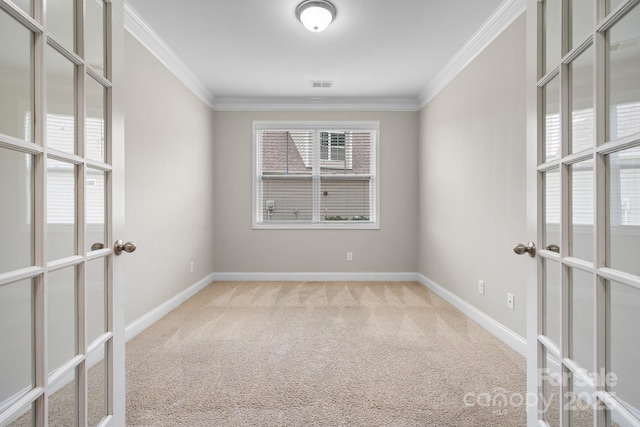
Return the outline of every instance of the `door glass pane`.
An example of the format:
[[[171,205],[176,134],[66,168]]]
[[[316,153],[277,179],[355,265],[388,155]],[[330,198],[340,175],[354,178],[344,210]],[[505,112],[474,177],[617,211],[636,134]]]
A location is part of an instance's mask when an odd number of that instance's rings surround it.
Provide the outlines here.
[[[557,262],[546,259],[544,260],[545,268],[545,307],[544,326],[545,324],[544,334],[554,342],[559,348],[560,338],[560,309],[561,297],[560,274],[560,266]]]
[[[607,2],[607,12],[611,12],[612,11],[620,5],[624,0],[606,0]]]
[[[596,403],[594,393],[590,392],[586,387],[586,381],[576,377],[571,371],[569,371],[568,378],[571,389],[568,400],[565,405],[568,410],[570,421],[569,426],[582,427],[591,427],[595,425],[594,422],[593,408]]]
[[[85,0],[86,7],[85,22],[85,60],[87,64],[101,75],[105,74],[104,65],[104,4],[103,0]]]
[[[545,217],[545,240],[542,246],[559,245],[560,241],[559,229],[560,221],[560,174],[558,168],[544,173],[544,195]]]
[[[594,116],[593,112],[594,100],[593,92],[594,88],[593,81],[593,73],[594,49],[593,46],[589,48],[570,64],[571,82],[571,142],[570,146],[572,154],[593,147],[595,138],[594,135]]]
[[[640,5],[636,7],[617,23],[612,28],[609,33],[609,76],[608,80],[609,100],[609,139],[614,140],[640,131]]]
[[[544,88],[545,98],[545,113],[544,117],[545,139],[544,162],[552,161],[559,158],[561,153],[560,148],[561,137],[560,128],[560,98],[559,77],[555,76]]]
[[[31,280],[27,280],[7,285],[0,286],[0,343],[2,343],[2,351],[0,351],[0,377],[0,407],[14,402],[30,390],[32,382],[32,318],[31,289],[32,285]]]
[[[640,407],[640,393],[638,393],[638,384],[640,384],[640,369],[638,365],[638,343],[640,343],[640,328],[636,327],[640,324],[640,289],[635,288],[614,281],[609,282],[610,292],[609,314],[610,318],[610,352],[611,356],[610,371],[617,377],[617,381],[608,381],[607,389],[615,394],[617,400],[629,408],[635,408],[636,414]]]
[[[33,141],[33,84],[32,65],[31,32],[25,28],[0,9],[0,62],[0,133],[28,141]]]
[[[76,128],[75,124],[76,102],[74,77],[75,73],[75,66],[51,47],[47,47],[46,54],[47,78],[47,143],[48,147],[71,153],[76,153]]]
[[[57,0],[47,2],[46,12],[47,18],[47,28],[53,37],[63,46],[70,51],[75,51],[74,35],[75,25],[74,0]]]
[[[89,261],[86,265],[86,315],[87,343],[90,343],[103,334],[106,330],[105,301],[105,283],[106,281],[105,260],[101,258],[100,259]]]
[[[75,384],[76,380],[75,375],[75,369],[68,374],[64,376],[60,381],[67,383],[61,388],[49,396],[48,405],[48,410],[49,426],[70,426],[74,425],[75,415],[75,403],[76,399],[75,392]],[[57,388],[57,384],[52,387]]]
[[[31,266],[34,262],[34,201],[33,156],[0,147],[0,236],[2,236],[2,244],[0,248],[0,274],[14,270]]]
[[[640,245],[640,146],[608,155],[608,175],[609,233],[608,266],[622,271],[640,276],[640,261],[638,249]]]
[[[594,250],[594,187],[593,160],[576,163],[570,166],[572,194],[571,200],[572,218],[572,227],[570,253],[574,257],[593,262]]]
[[[33,16],[33,0],[12,0],[14,4],[15,4],[30,15],[31,16]]]
[[[107,415],[107,382],[106,378],[108,378],[106,370],[108,365],[105,361],[107,360],[106,348],[103,343],[88,359],[92,361],[100,358],[100,360],[88,369],[88,374],[88,425],[95,426]]]
[[[560,22],[561,14],[561,0],[545,0],[543,4],[544,8],[544,42],[545,74],[550,72],[559,65],[561,57],[561,30]]]
[[[76,272],[74,266],[50,273],[48,277],[47,287],[48,345],[48,364],[50,374],[76,355]]]
[[[560,407],[562,392],[562,370],[559,360],[547,352],[546,361],[546,369],[543,374],[542,381],[544,397],[543,404],[544,414],[543,419],[552,427],[560,427]]]
[[[87,210],[86,214],[87,222],[87,251],[90,251],[92,246],[97,243],[101,243],[106,246],[105,204],[106,197],[105,192],[105,173],[95,169],[87,168],[86,193],[86,198]]]
[[[76,170],[74,165],[51,159],[47,160],[47,216],[48,228],[47,232],[48,242],[48,256],[49,261],[71,256],[76,254],[76,190],[75,180]]]
[[[593,24],[593,1],[579,0],[569,0],[571,14],[570,12],[571,26],[571,48],[574,48],[578,46],[587,39],[591,32]]]
[[[576,269],[571,269],[572,296],[571,298],[572,308],[571,337],[572,351],[572,358],[588,372],[591,373],[595,371],[595,366],[593,357],[594,351],[594,337],[595,297],[594,280],[592,274]]]
[[[103,86],[91,77],[87,76],[86,81],[86,111],[87,115],[86,124],[86,156],[90,159],[105,162],[105,90]],[[87,3],[94,1],[92,0]]]
[[[7,425],[10,427],[32,427],[34,422],[33,417],[33,407],[34,406],[30,405],[25,413],[12,422]]]

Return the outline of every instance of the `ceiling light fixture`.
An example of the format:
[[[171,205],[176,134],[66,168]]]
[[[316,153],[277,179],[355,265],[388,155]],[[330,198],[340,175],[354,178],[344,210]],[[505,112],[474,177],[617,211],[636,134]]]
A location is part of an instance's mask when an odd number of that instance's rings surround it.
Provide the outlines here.
[[[296,7],[296,16],[307,29],[313,32],[319,32],[324,30],[335,18],[337,14],[337,11],[334,5],[328,1],[324,0],[305,0]]]

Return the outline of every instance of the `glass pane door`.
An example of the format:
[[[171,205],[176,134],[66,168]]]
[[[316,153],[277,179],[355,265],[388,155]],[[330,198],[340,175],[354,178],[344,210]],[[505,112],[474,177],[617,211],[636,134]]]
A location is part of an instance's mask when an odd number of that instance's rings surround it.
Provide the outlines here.
[[[0,0],[0,242],[0,421],[0,425],[53,425],[76,426],[113,424],[115,411],[123,411],[114,405],[114,375],[121,365],[115,365],[113,285],[112,210],[117,202],[111,197],[114,168],[112,161],[112,70],[111,17],[114,8],[122,9],[122,2],[105,0],[15,1]]]
[[[538,267],[538,286],[537,355],[538,397],[554,405],[539,404],[537,418],[541,423],[556,426],[640,426],[640,367],[639,332],[640,318],[640,2],[633,0],[546,0],[529,8],[537,8],[538,20],[537,87],[539,148],[537,165],[539,201],[538,240],[542,245]]]

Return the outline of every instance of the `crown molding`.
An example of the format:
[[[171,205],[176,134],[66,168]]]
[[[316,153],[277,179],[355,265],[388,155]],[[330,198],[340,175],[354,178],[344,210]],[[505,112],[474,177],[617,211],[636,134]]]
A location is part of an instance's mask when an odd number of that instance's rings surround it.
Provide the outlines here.
[[[333,111],[418,111],[420,107],[417,98],[411,97],[328,97],[324,98],[310,97],[216,97],[212,108],[216,111]]]
[[[124,28],[146,48],[184,84],[197,96],[211,108],[213,108],[214,102],[214,96],[202,82],[158,35],[152,28],[126,0],[124,6]]]
[[[519,16],[526,11],[526,0],[505,0],[500,6],[475,34],[430,82],[418,97],[328,97],[324,98],[308,97],[216,97],[157,34],[147,22],[125,1],[125,28],[184,84],[214,111],[394,111],[419,111],[443,89],[480,53]]]
[[[505,0],[492,15],[478,30],[472,37],[429,83],[418,98],[421,109],[438,94],[443,89],[479,54],[513,22],[517,18],[526,11],[527,5],[527,0]]]

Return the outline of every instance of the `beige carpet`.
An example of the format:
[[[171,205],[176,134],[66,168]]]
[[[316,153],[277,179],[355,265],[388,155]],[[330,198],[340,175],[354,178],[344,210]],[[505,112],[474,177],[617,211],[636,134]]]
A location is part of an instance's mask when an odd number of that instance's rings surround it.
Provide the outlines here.
[[[127,425],[133,426],[525,426],[526,406],[518,404],[518,397],[525,394],[525,359],[418,283],[297,283],[220,282],[212,284],[127,344]],[[487,399],[503,395],[512,402],[502,406],[487,404]]]

